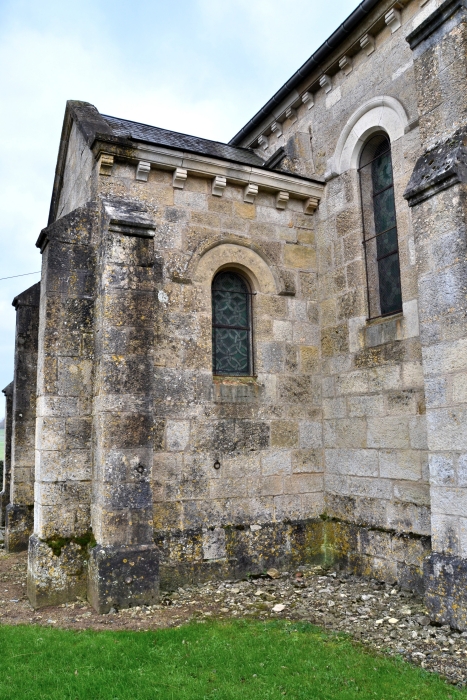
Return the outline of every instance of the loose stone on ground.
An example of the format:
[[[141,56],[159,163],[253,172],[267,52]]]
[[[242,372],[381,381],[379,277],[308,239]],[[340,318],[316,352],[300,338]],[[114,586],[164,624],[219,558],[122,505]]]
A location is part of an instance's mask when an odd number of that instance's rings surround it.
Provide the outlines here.
[[[34,611],[26,598],[26,553],[8,555],[0,553],[0,624],[29,624],[78,629],[155,629],[180,625],[192,620],[240,618],[268,620],[279,619],[308,621],[328,630],[348,634],[358,641],[382,653],[401,656],[411,663],[440,674],[450,682],[462,686],[467,685],[467,632],[460,633],[447,626],[432,626],[421,597],[384,582],[347,575],[340,572],[327,572],[318,567],[302,567],[297,571],[282,573],[272,570],[262,576],[238,581],[212,582],[180,588],[176,591],[163,593],[159,604],[122,610],[111,609],[109,615],[98,615],[84,600]]]

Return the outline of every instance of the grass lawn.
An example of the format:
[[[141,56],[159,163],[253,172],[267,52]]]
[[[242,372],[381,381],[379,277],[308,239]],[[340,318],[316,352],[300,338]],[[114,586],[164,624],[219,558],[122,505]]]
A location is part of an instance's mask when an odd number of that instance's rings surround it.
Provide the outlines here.
[[[0,698],[24,700],[154,700],[159,698],[174,700],[202,700],[207,697],[228,700],[281,700],[284,696],[297,700],[466,700],[466,693],[444,683],[438,678],[396,659],[375,656],[340,635],[328,635],[307,623],[233,621],[229,622],[210,622],[151,632],[78,632],[31,626],[0,626]]]

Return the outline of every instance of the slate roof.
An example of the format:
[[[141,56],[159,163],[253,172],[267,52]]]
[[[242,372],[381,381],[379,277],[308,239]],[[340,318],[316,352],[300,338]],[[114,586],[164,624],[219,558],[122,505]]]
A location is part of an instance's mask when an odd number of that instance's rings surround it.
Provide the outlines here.
[[[101,115],[111,128],[115,136],[125,137],[144,142],[191,152],[202,155],[214,157],[247,165],[260,167],[264,165],[264,161],[252,151],[246,148],[230,146],[230,145],[168,130],[106,115]]]

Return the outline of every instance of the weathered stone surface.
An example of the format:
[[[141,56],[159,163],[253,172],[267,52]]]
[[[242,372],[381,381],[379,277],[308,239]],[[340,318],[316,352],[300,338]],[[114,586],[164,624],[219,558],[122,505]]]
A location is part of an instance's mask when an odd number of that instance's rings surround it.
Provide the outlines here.
[[[100,115],[86,103],[71,103],[67,109],[49,225],[38,239],[43,256],[36,404],[17,416],[17,441],[25,446],[13,475],[17,503],[32,505],[32,440],[36,431],[34,543],[31,547],[29,589],[36,606],[55,594],[63,599],[86,579],[90,598],[98,611],[157,599],[158,545],[161,553],[160,579],[169,586],[311,562],[347,567],[350,571],[423,591],[422,561],[432,546],[433,555],[467,558],[466,477],[467,328],[465,320],[466,258],[466,9],[465,0],[447,0],[439,6],[404,3],[387,28],[385,3],[374,3],[369,14],[346,23],[346,34],[323,49],[327,59],[314,59],[288,88],[234,139],[239,148]],[[374,217],[360,164],[362,149],[375,134],[386,134],[390,140],[401,287],[397,313],[382,314],[384,260],[374,246]],[[245,277],[251,321],[249,376],[212,374],[212,281],[222,269]],[[90,549],[89,573],[72,574],[63,552],[91,529],[98,545]],[[34,360],[23,353],[16,369],[15,384],[34,373]],[[433,608],[454,605],[453,596],[432,585]],[[58,557],[42,549],[59,536],[69,542]],[[338,70],[352,46],[352,70]]]
[[[4,437],[5,441],[3,467],[2,490],[0,493],[0,527],[5,527],[6,512],[6,508],[10,501],[11,463],[11,438],[12,428],[13,406],[13,381],[1,391],[5,396],[5,430]]]
[[[159,554],[157,549],[154,545],[142,544],[138,546],[105,546],[97,545],[90,550],[87,594],[90,602],[97,611],[103,613],[107,612],[112,608],[123,608],[134,607],[138,605],[152,605],[158,602],[159,596]]]
[[[5,549],[9,552],[16,552],[28,549],[28,542],[33,529],[34,518],[33,505],[22,505],[10,503],[6,508],[5,527]]]
[[[15,360],[15,375],[10,397],[11,407],[7,407],[6,462],[5,483],[8,487],[5,497],[5,506],[8,512],[5,518],[5,546],[8,551],[19,551],[27,548],[27,539],[32,530],[32,509],[34,502],[34,479],[36,411],[36,391],[40,285],[39,282],[13,299],[13,305],[16,310]]]
[[[445,624],[463,631],[467,630],[467,566],[465,558],[455,557],[434,552],[425,560],[424,569],[425,598],[430,617],[438,623]]]
[[[87,574],[87,564],[88,552],[85,544],[79,544],[74,541],[66,541],[44,542],[35,535],[29,537],[28,560],[28,582],[27,587],[29,600],[35,609],[50,605],[55,605],[74,600],[78,596],[82,597],[86,596]]]

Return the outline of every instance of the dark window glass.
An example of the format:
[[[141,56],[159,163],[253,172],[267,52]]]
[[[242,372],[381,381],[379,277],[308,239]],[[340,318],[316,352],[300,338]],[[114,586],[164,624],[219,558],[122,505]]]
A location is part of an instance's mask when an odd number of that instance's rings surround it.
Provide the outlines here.
[[[390,144],[386,135],[378,135],[369,140],[363,151],[360,162],[360,177],[368,290],[369,317],[372,318],[397,312],[402,309],[402,301],[394,191]]]
[[[213,373],[225,375],[252,375],[251,342],[251,294],[245,280],[239,275],[230,271],[218,273],[214,279],[212,287],[212,335]]]

